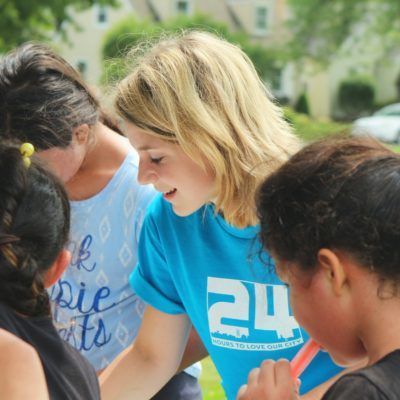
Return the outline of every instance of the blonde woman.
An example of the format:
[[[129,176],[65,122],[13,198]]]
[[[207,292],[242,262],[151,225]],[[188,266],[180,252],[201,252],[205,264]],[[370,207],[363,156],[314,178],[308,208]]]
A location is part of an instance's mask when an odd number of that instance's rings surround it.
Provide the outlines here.
[[[188,32],[176,37],[162,40],[141,55],[135,54],[135,65],[132,72],[118,87],[116,108],[123,121],[122,127],[140,156],[138,179],[141,184],[152,184],[160,194],[152,204],[145,219],[139,245],[139,264],[131,278],[131,284],[148,305],[134,347],[112,365],[101,378],[103,399],[147,399],[170,378],[179,364],[192,323],[196,328],[220,374],[227,398],[234,399],[240,386],[246,382],[249,371],[266,359],[292,358],[308,337],[293,318],[289,308],[287,290],[270,268],[266,273],[265,262],[273,264],[266,252],[259,258],[260,245],[257,239],[258,228],[253,195],[260,182],[286,160],[298,147],[298,141],[282,117],[280,109],[274,104],[248,58],[239,48],[210,34],[198,32]],[[302,389],[309,390],[332,375],[337,369],[326,355],[321,355],[302,378]]]

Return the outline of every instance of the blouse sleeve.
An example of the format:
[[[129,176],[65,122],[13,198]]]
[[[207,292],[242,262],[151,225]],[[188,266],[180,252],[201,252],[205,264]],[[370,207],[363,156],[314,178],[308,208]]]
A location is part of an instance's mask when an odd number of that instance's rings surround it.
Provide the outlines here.
[[[163,217],[159,205],[162,198],[156,198],[150,206],[144,220],[139,240],[138,257],[138,264],[130,277],[130,283],[137,294],[147,303],[160,311],[170,314],[181,314],[186,312],[182,303],[171,274],[170,269],[174,267],[167,262],[166,251],[162,242],[157,225]]]

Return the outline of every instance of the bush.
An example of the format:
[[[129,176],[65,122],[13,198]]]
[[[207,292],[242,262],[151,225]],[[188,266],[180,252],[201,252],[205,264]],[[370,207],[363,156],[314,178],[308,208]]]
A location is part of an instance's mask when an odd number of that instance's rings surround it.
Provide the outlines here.
[[[361,77],[353,77],[342,82],[339,87],[338,98],[339,106],[344,113],[347,119],[353,119],[358,117],[363,113],[367,112],[370,113],[373,108],[374,103],[375,91],[373,86],[369,80]]]
[[[294,107],[295,111],[297,111],[297,112],[309,115],[309,108],[308,101],[306,93],[302,93],[299,97]]]

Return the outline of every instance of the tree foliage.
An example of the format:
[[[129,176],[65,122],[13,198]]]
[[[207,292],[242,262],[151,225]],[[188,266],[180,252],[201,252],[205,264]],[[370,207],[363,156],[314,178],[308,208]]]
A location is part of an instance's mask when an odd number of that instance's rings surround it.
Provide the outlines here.
[[[75,10],[84,10],[96,4],[118,6],[118,0],[0,0],[0,52],[5,52],[26,41],[33,40],[44,40],[48,39],[57,32],[65,35],[64,27],[66,22],[73,23],[71,16],[71,11]]]
[[[196,14],[192,16],[182,15],[165,21],[156,23],[151,21],[138,21],[130,16],[114,25],[107,33],[103,43],[102,56],[104,63],[102,83],[110,84],[121,79],[126,73],[126,65],[124,58],[130,49],[145,39],[146,41],[157,40],[160,36],[189,29],[197,29],[215,33],[229,41],[239,45],[251,59],[261,77],[269,81],[273,80],[279,69],[282,57],[279,50],[272,48],[266,48],[259,45],[252,44],[247,34],[243,32],[230,32],[226,24],[216,21],[209,16],[202,14]]]
[[[337,52],[350,50],[349,41],[361,45],[368,46],[372,38],[379,40],[379,46],[388,52],[400,47],[400,0],[287,0],[291,11],[291,16],[288,26],[292,34],[290,44],[292,56],[299,58],[309,58],[324,64],[337,56]]]

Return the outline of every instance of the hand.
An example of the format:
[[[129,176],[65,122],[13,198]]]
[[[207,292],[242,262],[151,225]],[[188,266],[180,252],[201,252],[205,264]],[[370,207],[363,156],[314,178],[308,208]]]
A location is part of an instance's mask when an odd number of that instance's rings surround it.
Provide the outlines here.
[[[238,393],[237,400],[296,400],[300,399],[298,392],[298,383],[295,383],[291,375],[291,370],[289,361],[283,359],[276,362],[269,360],[263,362],[260,368],[253,369],[249,375],[247,384],[242,386]]]

